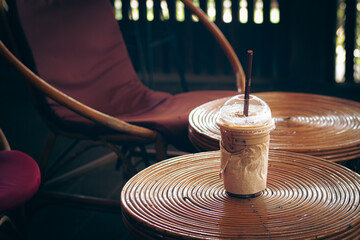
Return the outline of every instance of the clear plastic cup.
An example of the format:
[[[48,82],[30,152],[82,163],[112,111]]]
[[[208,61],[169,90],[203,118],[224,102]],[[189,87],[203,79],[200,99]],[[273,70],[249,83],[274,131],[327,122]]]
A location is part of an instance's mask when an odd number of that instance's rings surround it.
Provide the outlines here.
[[[224,103],[220,110],[219,116],[217,120],[217,124],[220,128],[221,136],[220,146],[221,154],[221,162],[220,175],[223,179],[225,189],[231,196],[242,197],[250,197],[259,195],[266,187],[270,135],[270,131],[275,128],[275,124],[272,118],[271,111],[268,105],[261,99],[252,95],[249,96],[249,100],[248,116],[244,116],[244,95],[242,94],[231,98]]]

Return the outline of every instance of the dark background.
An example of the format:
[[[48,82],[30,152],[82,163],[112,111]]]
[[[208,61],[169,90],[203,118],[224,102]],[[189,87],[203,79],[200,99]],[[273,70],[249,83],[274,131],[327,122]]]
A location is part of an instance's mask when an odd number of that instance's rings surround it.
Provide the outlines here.
[[[226,36],[236,52],[244,69],[247,49],[254,50],[252,92],[271,91],[290,91],[321,94],[360,101],[360,86],[349,79],[343,84],[336,84],[334,79],[336,14],[337,0],[309,0],[297,1],[279,0],[281,16],[279,24],[271,24],[266,13],[270,0],[264,0],[264,23],[259,25],[252,23],[252,14],[249,15],[249,23],[244,24],[234,21],[229,24],[223,23],[218,15],[216,23]],[[177,65],[183,68],[188,84],[189,90],[214,89],[235,89],[235,80],[228,62],[216,43],[201,23],[190,22],[190,14],[187,10],[185,21],[181,23],[175,21],[161,22],[155,18],[150,24],[141,18],[137,23],[124,19],[118,23],[122,31],[135,67],[144,83],[149,84],[149,68],[153,66],[153,89],[175,93],[182,92],[177,69]],[[43,150],[48,130],[33,106],[23,79],[0,58],[0,125],[7,137],[12,148],[23,151],[39,161]],[[101,237],[105,239],[126,239],[130,238],[121,222],[121,216],[117,214],[104,214],[74,209],[61,208],[51,206],[41,210],[31,223],[30,239],[94,239]],[[355,12],[355,0],[349,0],[347,5],[351,7],[351,12]],[[155,45],[153,43],[169,37],[170,41]],[[152,64],[149,65],[149,49],[153,51]],[[3,28],[0,28],[0,37],[6,42]],[[60,146],[68,142],[65,138],[59,140]],[[354,41],[347,40],[347,46],[353,46]],[[249,14],[253,2],[249,1]],[[356,27],[348,23],[350,30]],[[200,1],[202,8],[206,1]],[[137,47],[142,46],[142,53]],[[235,10],[233,19],[237,18]],[[48,230],[43,227],[46,223]],[[170,9],[174,5],[169,3]],[[52,232],[51,238],[47,234]],[[179,63],[175,62],[178,57]],[[146,61],[144,66],[142,60]]]

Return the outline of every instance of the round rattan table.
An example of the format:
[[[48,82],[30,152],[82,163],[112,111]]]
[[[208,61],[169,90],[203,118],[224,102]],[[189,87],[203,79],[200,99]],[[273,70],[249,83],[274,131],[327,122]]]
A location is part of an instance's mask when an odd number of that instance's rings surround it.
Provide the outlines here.
[[[258,197],[246,199],[230,197],[224,190],[222,181],[219,177],[220,151],[215,151],[185,155],[160,162],[151,166],[140,172],[129,180],[123,188],[121,196],[122,211],[124,223],[131,232],[140,239],[275,239],[352,239],[360,237],[360,176],[354,172],[338,164],[309,155],[271,150],[269,154],[269,161],[267,189]]]
[[[281,92],[254,93],[266,102],[267,102],[271,109],[273,117],[275,118],[276,128],[271,132],[270,149],[289,151],[309,154],[314,156],[318,156],[327,160],[338,162],[353,159],[360,157],[360,103],[353,101],[327,96],[312,94]],[[228,98],[222,98],[204,104],[194,109],[189,116],[189,137],[196,148],[200,151],[219,150],[220,130],[216,123],[219,111],[221,107]]]

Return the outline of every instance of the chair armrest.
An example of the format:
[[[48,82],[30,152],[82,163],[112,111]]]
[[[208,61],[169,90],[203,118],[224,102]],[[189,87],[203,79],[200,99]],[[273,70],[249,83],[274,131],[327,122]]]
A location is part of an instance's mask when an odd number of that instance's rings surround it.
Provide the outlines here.
[[[235,74],[238,92],[244,92],[245,88],[245,75],[243,69],[239,60],[235,52],[230,44],[221,31],[214,23],[210,21],[205,13],[199,8],[194,5],[191,0],[181,0],[200,20],[205,26],[212,34],[215,38],[225,53],[225,54],[229,60]]]
[[[0,151],[3,150],[11,150],[10,146],[5,135],[2,130],[1,128],[0,130]]]
[[[98,111],[83,104],[60,91],[50,85],[45,81],[34,73],[29,69],[6,48],[2,41],[0,41],[0,54],[32,85],[38,89],[47,96],[55,101],[60,104],[67,107],[73,111],[86,118],[94,122],[99,123],[108,127],[115,130],[126,133],[152,139],[156,139],[157,133],[152,130],[127,123],[121,120]]]

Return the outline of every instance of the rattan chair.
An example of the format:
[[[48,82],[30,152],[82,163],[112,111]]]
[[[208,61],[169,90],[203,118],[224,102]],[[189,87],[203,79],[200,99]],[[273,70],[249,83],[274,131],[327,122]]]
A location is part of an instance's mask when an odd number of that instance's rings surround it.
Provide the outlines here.
[[[195,107],[211,100],[227,96],[235,95],[237,91],[198,91],[173,95],[148,89],[139,81],[128,56],[121,32],[113,15],[113,10],[109,1],[81,1],[63,0],[58,2],[36,3],[18,0],[16,5],[20,23],[34,60],[35,68],[31,70],[0,41],[0,53],[23,77],[30,86],[30,92],[35,105],[50,131],[40,166],[45,184],[56,183],[51,177],[65,164],[83,152],[95,146],[106,146],[116,153],[119,162],[125,165],[126,172],[133,174],[137,171],[131,159],[138,148],[146,161],[147,152],[145,146],[154,144],[156,159],[159,161],[166,158],[168,143],[182,151],[191,152],[195,150],[188,138],[188,114]],[[229,59],[235,74],[237,90],[244,89],[244,73],[240,63],[232,48],[219,29],[207,19],[206,14],[187,0],[182,1],[204,24],[215,37]],[[51,169],[46,165],[57,136],[64,136],[74,139],[75,143],[65,152]],[[86,167],[80,167],[55,179],[61,181],[85,172]],[[91,143],[72,155],[68,154],[79,141],[90,139]],[[92,202],[117,204],[112,202],[81,196],[81,201],[87,199]],[[102,164],[99,159],[87,166],[93,168]],[[81,67],[83,76],[76,75]],[[71,199],[79,199],[76,195],[71,195]],[[83,90],[79,96],[79,89]],[[109,79],[115,75],[115,79]]]

